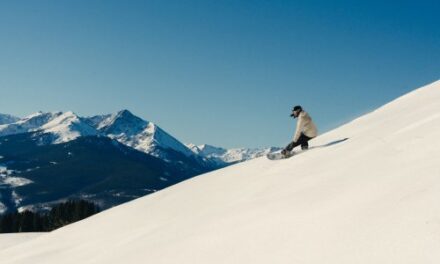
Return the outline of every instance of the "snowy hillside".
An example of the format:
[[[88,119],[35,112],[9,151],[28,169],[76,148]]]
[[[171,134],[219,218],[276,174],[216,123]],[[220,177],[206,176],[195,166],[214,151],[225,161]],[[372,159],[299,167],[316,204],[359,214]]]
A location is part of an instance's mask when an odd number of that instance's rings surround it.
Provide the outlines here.
[[[368,114],[311,141],[312,149],[286,160],[272,161],[262,157],[196,177],[161,191],[111,209],[87,219],[12,247],[0,251],[0,263],[35,263],[96,263],[264,263],[349,264],[394,263],[435,264],[440,262],[440,165],[440,80],[402,97]]]
[[[0,237],[0,247],[1,249],[5,249],[12,246],[15,246],[21,243],[26,242],[30,240],[45,234],[46,233],[9,233],[7,234],[1,234]]]

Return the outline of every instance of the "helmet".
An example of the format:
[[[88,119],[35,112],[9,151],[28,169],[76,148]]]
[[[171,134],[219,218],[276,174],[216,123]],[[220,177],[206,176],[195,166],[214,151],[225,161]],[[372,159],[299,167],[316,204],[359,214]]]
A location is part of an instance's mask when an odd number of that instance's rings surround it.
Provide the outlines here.
[[[302,111],[302,107],[299,105],[295,106],[294,106],[292,110],[293,111],[300,111],[298,112]]]
[[[290,116],[296,118],[302,110],[302,107],[298,105],[296,106],[294,106],[292,110],[292,114],[291,112]],[[295,114],[296,112],[296,116]]]

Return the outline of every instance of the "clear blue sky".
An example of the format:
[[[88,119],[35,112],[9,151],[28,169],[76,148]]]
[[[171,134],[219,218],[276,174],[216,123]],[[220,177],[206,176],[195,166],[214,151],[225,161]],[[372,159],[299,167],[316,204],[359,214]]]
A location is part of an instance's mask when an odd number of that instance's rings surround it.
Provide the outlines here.
[[[383,104],[415,88],[440,78],[440,1],[243,1],[50,1],[0,1],[0,112],[24,116],[36,111],[71,110],[81,115],[103,114],[128,109],[141,117],[154,122],[184,142],[205,143],[227,147],[285,146],[291,138],[295,124],[289,116],[291,107],[299,103],[310,112],[322,132],[335,127]]]

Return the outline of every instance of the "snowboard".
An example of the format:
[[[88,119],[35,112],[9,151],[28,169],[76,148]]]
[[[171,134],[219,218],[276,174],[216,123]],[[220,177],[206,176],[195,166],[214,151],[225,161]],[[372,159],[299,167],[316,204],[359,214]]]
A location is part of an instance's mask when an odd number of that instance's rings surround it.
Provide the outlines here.
[[[265,156],[270,160],[277,160],[286,159],[291,157],[295,155],[295,152],[293,151],[288,155],[286,156],[281,154],[281,152],[277,152],[269,153]]]
[[[313,148],[312,146],[311,148],[310,148],[306,150],[300,150],[292,151],[288,154],[290,155],[285,156],[281,154],[281,151],[280,151],[269,153],[265,156],[270,160],[276,160],[287,159],[291,157],[299,154],[309,150]]]

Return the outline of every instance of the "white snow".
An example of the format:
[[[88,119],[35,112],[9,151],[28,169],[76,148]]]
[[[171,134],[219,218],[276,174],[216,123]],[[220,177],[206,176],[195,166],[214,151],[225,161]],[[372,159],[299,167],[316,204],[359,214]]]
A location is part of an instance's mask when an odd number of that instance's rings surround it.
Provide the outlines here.
[[[21,243],[29,241],[42,235],[46,234],[48,233],[19,233],[7,234],[3,233],[1,234],[0,235],[0,249],[5,249],[10,247],[15,246]]]
[[[311,143],[314,148],[290,159],[271,161],[264,157],[241,163],[194,178],[144,197],[108,210],[84,220],[10,248],[0,250],[0,264],[37,263],[72,263],[189,263],[194,264],[239,263],[372,264],[421,264],[440,264],[440,116],[440,80],[398,99],[375,111],[315,139]],[[333,144],[345,138],[349,140]]]
[[[69,110],[68,112],[46,112],[48,113],[38,112],[30,115],[13,123],[0,125],[0,136],[30,132],[35,132],[50,133],[54,135],[54,139],[53,142],[47,142],[56,144],[66,142],[75,139],[80,136],[96,135],[98,131],[82,119]]]
[[[13,123],[8,124],[0,125],[0,136],[22,133],[40,130],[40,127],[49,122],[58,116],[62,115],[62,112],[51,112],[45,113],[41,112],[37,112],[17,121]]]
[[[56,136],[56,138],[53,143],[61,143],[70,141],[82,136],[96,135],[97,131],[91,126],[85,122],[79,117],[71,111],[63,113],[49,122],[43,125],[41,128],[45,133],[50,133]]]
[[[7,167],[1,164],[0,165],[0,186],[3,185],[10,185],[10,187],[17,187],[26,185],[32,183],[32,181],[28,179],[20,177],[14,176],[9,176],[12,175],[14,171],[12,170],[8,170]],[[1,198],[1,194],[0,196]]]
[[[6,184],[11,186],[12,187],[17,187],[26,185],[31,183],[34,182],[30,180],[25,178],[20,177],[6,176],[4,177],[0,177],[0,184]]]

